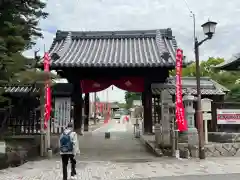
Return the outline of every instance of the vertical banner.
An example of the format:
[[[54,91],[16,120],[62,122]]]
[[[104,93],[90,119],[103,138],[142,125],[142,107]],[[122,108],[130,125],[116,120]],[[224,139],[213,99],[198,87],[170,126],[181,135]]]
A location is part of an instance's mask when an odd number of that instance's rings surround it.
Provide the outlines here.
[[[70,98],[65,98],[66,104],[66,109],[65,118],[67,122],[71,122],[72,121],[71,116],[71,98],[69,97]]]
[[[182,79],[181,81],[182,75],[182,69],[183,51],[181,49],[177,49],[176,52],[176,120],[179,132],[180,131],[186,131],[187,129],[187,122],[185,118],[184,107],[182,97]]]
[[[55,98],[55,107],[54,120],[55,128],[64,128],[68,124],[71,119],[71,98],[65,97],[63,98]]]
[[[51,116],[51,95],[50,82],[50,78],[46,80],[45,85],[45,109],[44,118],[45,116],[44,121],[44,128],[46,129]],[[50,63],[50,58],[48,53],[46,52],[44,55],[44,71],[48,73],[50,72],[50,67],[49,69]]]
[[[110,119],[110,106],[108,94],[108,88],[106,91],[106,96],[105,111],[105,118],[104,123],[108,123]]]
[[[99,111],[99,103],[97,102],[95,102],[95,108],[96,108],[95,112],[98,113]]]
[[[100,103],[99,104],[99,109],[100,113],[103,113],[104,109],[104,106],[102,102]]]
[[[55,98],[54,111],[54,123],[53,132],[56,133],[57,133],[57,130],[59,126],[60,118],[61,118],[60,115],[60,110],[61,112],[60,106],[61,102],[57,99],[59,98]]]
[[[111,103],[108,103],[108,122],[111,118]]]

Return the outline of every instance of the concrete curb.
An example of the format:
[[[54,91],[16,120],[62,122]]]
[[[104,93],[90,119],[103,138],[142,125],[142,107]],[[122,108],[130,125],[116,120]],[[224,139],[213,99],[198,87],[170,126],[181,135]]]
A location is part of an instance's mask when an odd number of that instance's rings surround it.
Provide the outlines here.
[[[154,144],[149,142],[144,139],[142,135],[140,135],[140,138],[139,138],[142,144],[143,143],[149,151],[157,157],[162,157],[163,155],[162,151],[160,149],[156,148],[155,148]]]

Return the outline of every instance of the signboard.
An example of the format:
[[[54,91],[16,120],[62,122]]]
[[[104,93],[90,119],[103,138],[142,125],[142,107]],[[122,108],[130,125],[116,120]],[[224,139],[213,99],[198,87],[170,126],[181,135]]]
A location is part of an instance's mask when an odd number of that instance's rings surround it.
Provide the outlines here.
[[[212,115],[213,114],[209,113],[204,112],[202,115],[203,115],[203,120],[205,121],[212,120]]]
[[[213,100],[205,98],[203,99],[201,99],[202,109],[202,111],[207,112],[211,111],[211,101]]]
[[[240,124],[240,109],[217,109],[217,124]]]
[[[66,127],[66,126],[69,122],[71,118],[71,98],[63,97],[65,98],[56,98],[55,101],[55,107],[54,118],[54,122],[55,126],[53,127]]]
[[[5,141],[0,141],[0,152],[1,154],[5,154],[6,152],[6,145]]]

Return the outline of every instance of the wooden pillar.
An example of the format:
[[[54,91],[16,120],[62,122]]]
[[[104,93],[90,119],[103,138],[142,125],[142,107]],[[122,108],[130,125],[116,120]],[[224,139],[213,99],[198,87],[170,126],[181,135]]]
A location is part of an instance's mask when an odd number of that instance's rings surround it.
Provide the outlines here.
[[[72,99],[74,108],[73,111],[73,115],[74,131],[77,132],[78,134],[82,134],[82,129],[81,131],[82,123],[82,106],[83,108],[82,94],[80,80],[78,81],[73,82],[73,88]]]
[[[144,133],[148,133],[146,134],[152,133],[152,128],[153,124],[152,119],[152,98],[151,83],[147,82],[145,84],[145,90],[143,94],[144,94],[143,97],[144,113]]]
[[[142,93],[142,99],[143,113],[143,133],[145,134],[146,133],[147,121],[146,113],[145,98],[145,93],[146,95],[145,91],[143,92]]]
[[[90,106],[89,101],[90,96],[89,98],[89,93],[86,93],[84,99],[84,131],[88,131],[89,127],[89,104]]]

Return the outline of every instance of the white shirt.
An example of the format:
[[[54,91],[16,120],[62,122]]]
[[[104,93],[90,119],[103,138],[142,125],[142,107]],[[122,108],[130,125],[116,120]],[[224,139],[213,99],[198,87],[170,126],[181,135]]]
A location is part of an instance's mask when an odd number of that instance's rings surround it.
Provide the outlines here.
[[[71,154],[75,155],[80,154],[79,144],[78,140],[77,133],[73,131],[71,130],[73,129],[68,128],[64,130],[64,133],[67,134],[71,131],[72,131],[69,135],[70,135],[71,140],[73,144],[73,151],[71,152],[64,153],[60,151],[60,154]],[[59,148],[60,146],[60,140],[59,141]],[[61,140],[62,135],[61,134],[60,138]]]

